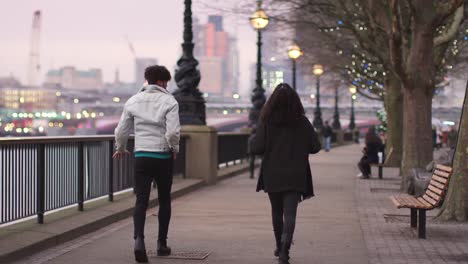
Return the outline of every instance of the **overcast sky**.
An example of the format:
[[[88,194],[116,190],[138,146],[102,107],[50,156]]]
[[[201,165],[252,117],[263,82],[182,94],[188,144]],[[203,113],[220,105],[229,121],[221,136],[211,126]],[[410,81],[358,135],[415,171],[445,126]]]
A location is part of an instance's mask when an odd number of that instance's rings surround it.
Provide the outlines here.
[[[129,49],[125,36],[130,39],[139,57],[156,57],[160,63],[172,69],[180,55],[183,29],[183,0],[18,0],[1,0],[0,5],[0,77],[12,74],[25,83],[26,77],[33,11],[42,10],[42,22],[40,46],[41,81],[47,70],[73,64],[80,69],[103,68],[104,81],[112,81],[118,67],[122,81],[134,81],[134,69],[133,56]],[[225,22],[225,29],[238,36],[240,56],[241,88],[245,92],[251,88],[249,66],[255,62],[256,36],[248,23],[248,18],[229,16]],[[204,23],[208,14],[215,14],[220,12],[203,8],[194,1],[194,13]],[[235,4],[236,0],[224,0],[224,5],[227,1]],[[207,1],[214,5],[219,1]],[[252,9],[256,8],[253,0]]]

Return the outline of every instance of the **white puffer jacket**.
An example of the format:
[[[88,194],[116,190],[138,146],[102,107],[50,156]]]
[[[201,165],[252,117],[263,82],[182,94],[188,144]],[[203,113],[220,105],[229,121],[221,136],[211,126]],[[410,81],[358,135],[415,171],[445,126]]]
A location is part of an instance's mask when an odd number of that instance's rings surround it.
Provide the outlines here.
[[[120,151],[125,150],[128,138],[131,132],[134,127],[135,141],[135,151],[166,152],[179,152],[179,146],[180,134],[179,111],[178,104],[174,97],[165,89],[156,85],[147,85],[140,90],[140,92],[130,98],[125,104],[121,118],[115,132],[116,148]]]

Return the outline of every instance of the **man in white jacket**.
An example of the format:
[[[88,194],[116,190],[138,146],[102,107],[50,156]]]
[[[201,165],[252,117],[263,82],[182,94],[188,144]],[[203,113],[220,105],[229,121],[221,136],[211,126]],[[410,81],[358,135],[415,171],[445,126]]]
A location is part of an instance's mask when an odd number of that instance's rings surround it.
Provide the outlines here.
[[[170,255],[171,249],[167,245],[167,237],[169,224],[171,216],[171,202],[172,170],[173,162],[179,149],[180,129],[178,104],[174,97],[167,91],[167,83],[172,78],[166,67],[154,65],[145,69],[145,78],[148,84],[143,87],[138,93],[130,98],[125,104],[121,118],[115,131],[116,151],[112,157],[119,158],[128,153],[126,146],[131,130],[134,129],[135,139],[135,181],[136,201],[134,213],[134,220],[135,258],[137,262],[148,262],[144,240],[144,228],[152,181],[156,182],[158,191],[159,207],[158,219],[159,223],[157,253],[160,257]]]

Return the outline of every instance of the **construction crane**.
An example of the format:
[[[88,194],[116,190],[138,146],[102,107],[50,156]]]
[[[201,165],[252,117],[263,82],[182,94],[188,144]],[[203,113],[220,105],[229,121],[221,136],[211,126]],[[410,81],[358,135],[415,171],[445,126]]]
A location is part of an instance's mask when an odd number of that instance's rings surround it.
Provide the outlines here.
[[[41,17],[41,12],[42,11],[38,10],[34,12],[33,17],[31,37],[30,48],[29,60],[28,69],[28,86],[38,86],[38,78],[40,70],[40,64],[39,57],[40,53],[39,49],[40,39]]]
[[[125,39],[128,45],[130,51],[133,56],[134,60],[136,57],[136,53],[134,47],[132,43],[129,39],[127,35],[125,35]]]

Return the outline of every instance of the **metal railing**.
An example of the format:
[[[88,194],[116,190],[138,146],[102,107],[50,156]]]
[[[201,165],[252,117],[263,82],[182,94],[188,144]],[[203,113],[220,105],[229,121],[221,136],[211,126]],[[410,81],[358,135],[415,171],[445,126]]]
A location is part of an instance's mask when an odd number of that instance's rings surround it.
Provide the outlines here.
[[[114,146],[114,136],[90,136],[88,137],[40,137],[18,138],[0,138],[0,225],[9,222],[36,215],[38,223],[42,223],[45,212],[71,205],[77,204],[80,211],[82,211],[84,202],[91,199],[108,196],[109,201],[113,201],[114,192],[125,190],[133,187],[134,177],[134,155],[128,155],[120,160],[111,159]],[[182,136],[180,146],[180,152],[174,164],[174,175],[185,175],[185,143],[187,138]],[[130,138],[127,147],[129,151],[133,151],[134,143],[133,138]]]
[[[228,166],[232,163],[242,162],[248,159],[248,139],[250,135],[249,133],[218,133],[218,167]]]

